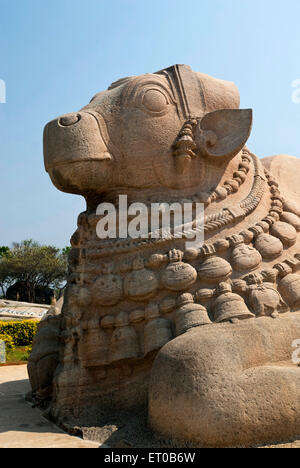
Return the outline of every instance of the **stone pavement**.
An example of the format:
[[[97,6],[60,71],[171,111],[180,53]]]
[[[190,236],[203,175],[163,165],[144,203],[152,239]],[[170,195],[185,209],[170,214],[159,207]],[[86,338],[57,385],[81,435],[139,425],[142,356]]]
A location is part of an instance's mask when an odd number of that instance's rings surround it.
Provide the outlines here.
[[[99,448],[99,443],[84,441],[76,437],[67,434],[43,417],[42,412],[38,409],[32,409],[31,405],[24,400],[24,396],[30,389],[27,373],[27,367],[23,365],[21,366],[14,366],[0,367],[0,448]]]
[[[67,434],[43,417],[42,412],[38,409],[32,409],[31,405],[25,401],[24,396],[30,389],[26,365],[16,366],[0,367],[0,448],[97,448],[101,445],[101,448],[109,448],[105,445],[84,440]],[[262,448],[300,448],[300,441],[294,441],[289,443],[266,446]]]

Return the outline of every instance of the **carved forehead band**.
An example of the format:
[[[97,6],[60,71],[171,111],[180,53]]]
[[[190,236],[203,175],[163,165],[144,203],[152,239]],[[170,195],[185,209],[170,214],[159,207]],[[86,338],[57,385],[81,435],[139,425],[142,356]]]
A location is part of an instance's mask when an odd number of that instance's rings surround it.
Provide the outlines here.
[[[204,91],[201,85],[201,82],[189,66],[183,65],[175,65],[164,70],[157,72],[157,74],[161,74],[167,77],[169,83],[176,101],[177,103],[177,111],[179,116],[185,120],[189,120],[193,117],[201,117],[200,113],[203,114],[206,112],[206,105]]]

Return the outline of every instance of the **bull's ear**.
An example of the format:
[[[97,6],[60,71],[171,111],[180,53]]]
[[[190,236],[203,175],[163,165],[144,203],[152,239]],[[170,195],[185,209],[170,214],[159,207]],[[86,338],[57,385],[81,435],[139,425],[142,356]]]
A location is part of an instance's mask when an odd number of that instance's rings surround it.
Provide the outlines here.
[[[208,113],[199,123],[196,130],[195,139],[198,151],[204,156],[211,156],[219,158],[227,158],[235,156],[243,148],[251,133],[253,117],[252,109],[241,110],[235,109],[225,109]]]

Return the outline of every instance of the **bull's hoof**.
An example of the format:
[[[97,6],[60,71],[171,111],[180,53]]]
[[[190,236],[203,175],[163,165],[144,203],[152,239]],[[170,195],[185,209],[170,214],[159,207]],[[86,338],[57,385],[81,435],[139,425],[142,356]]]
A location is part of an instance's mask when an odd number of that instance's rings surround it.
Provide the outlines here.
[[[300,338],[300,313],[285,314],[276,320],[265,318],[233,324],[210,325],[192,330],[167,344],[159,353],[153,366],[150,386],[149,403],[150,424],[158,433],[172,439],[185,440],[194,443],[194,447],[213,447],[246,446],[286,440],[300,435],[300,368],[292,362],[293,341]]]

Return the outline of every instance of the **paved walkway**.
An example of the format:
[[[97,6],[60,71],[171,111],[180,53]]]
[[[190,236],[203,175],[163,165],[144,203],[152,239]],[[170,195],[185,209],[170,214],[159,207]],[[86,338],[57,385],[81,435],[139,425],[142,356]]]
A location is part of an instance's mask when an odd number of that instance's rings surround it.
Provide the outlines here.
[[[61,430],[42,416],[42,412],[38,409],[32,409],[31,405],[24,400],[24,396],[30,389],[26,366],[14,366],[0,367],[0,448],[99,448],[99,443],[84,441],[79,438],[68,435]]]

